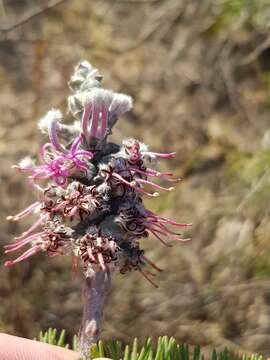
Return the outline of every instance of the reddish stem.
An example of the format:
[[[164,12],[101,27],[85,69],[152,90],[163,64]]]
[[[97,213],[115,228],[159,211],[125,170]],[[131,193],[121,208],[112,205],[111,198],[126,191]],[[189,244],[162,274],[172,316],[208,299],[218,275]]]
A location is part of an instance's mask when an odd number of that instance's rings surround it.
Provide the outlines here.
[[[101,329],[101,325],[104,303],[111,286],[111,273],[108,271],[99,271],[94,273],[89,277],[86,278],[85,285],[82,291],[83,311],[83,315],[81,327],[79,335],[79,351],[86,359],[90,359],[89,354],[89,350],[91,345],[99,340]]]

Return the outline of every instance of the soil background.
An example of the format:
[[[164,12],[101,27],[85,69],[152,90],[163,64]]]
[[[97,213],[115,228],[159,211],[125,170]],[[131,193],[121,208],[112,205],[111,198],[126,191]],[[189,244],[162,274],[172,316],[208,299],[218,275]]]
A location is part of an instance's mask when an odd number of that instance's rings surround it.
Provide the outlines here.
[[[80,293],[82,278],[72,279],[70,259],[50,259],[40,255],[11,269],[4,269],[3,245],[9,242],[31,224],[33,217],[17,224],[6,221],[6,216],[18,212],[35,199],[23,176],[10,167],[26,155],[36,156],[43,140],[37,129],[37,121],[53,106],[66,111],[67,82],[77,62],[83,59],[90,61],[104,75],[104,86],[134,96],[134,109],[118,122],[112,138],[118,142],[124,137],[134,137],[148,144],[155,151],[177,151],[176,159],[159,162],[160,170],[169,169],[183,179],[175,191],[146,202],[152,210],[184,222],[193,222],[193,227],[184,235],[193,237],[189,245],[175,244],[173,248],[164,248],[154,239],[143,240],[148,256],[165,270],[156,280],[160,287],[156,290],[136,273],[115,276],[113,288],[105,314],[103,338],[130,341],[135,336],[142,338],[167,334],[182,342],[257,352],[270,356],[270,170],[270,40],[269,36],[270,1],[265,0],[67,0],[0,0],[0,154],[1,158],[0,177],[1,215],[0,330],[32,338],[49,327],[66,328],[69,339],[78,331],[81,313]]]

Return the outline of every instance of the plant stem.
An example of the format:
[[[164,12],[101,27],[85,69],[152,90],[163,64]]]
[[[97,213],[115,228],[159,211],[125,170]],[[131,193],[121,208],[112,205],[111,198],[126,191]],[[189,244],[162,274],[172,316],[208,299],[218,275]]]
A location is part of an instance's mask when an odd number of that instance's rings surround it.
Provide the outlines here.
[[[96,343],[99,339],[100,334],[101,330],[101,325],[104,303],[111,286],[111,275],[110,271],[100,271],[93,273],[92,277],[87,277],[85,283],[84,287],[82,291],[83,311],[82,323],[79,335],[79,351],[86,359],[90,359],[89,351],[91,344]]]

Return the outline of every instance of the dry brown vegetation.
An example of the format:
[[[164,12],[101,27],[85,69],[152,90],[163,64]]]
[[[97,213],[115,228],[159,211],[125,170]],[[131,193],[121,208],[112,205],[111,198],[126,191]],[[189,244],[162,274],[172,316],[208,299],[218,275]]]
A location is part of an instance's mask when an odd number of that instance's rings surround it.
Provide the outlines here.
[[[149,256],[166,270],[158,279],[159,289],[155,290],[135,273],[128,276],[116,276],[110,302],[107,307],[104,328],[104,338],[119,338],[127,341],[134,336],[174,335],[178,340],[205,345],[225,346],[270,354],[270,259],[269,190],[270,132],[269,119],[270,109],[269,34],[270,2],[266,0],[229,0],[225,1],[205,0],[68,0],[64,1],[2,0],[0,4],[0,71],[1,89],[0,98],[1,120],[0,124],[1,184],[1,244],[7,243],[31,223],[32,218],[21,224],[7,223],[6,216],[17,212],[34,199],[22,176],[10,168],[24,156],[37,154],[41,141],[36,126],[38,119],[51,107],[66,108],[65,98],[68,93],[67,80],[75,64],[83,58],[91,62],[103,73],[106,86],[133,96],[135,100],[134,111],[119,122],[113,136],[115,140],[130,136],[139,138],[156,150],[177,150],[176,160],[160,164],[161,168],[169,168],[184,179],[176,191],[149,202],[151,209],[194,224],[191,230],[192,244],[165,249],[152,238],[145,243]],[[41,255],[10,270],[1,268],[0,292],[1,296],[0,319],[1,330],[30,337],[49,327],[66,328],[70,336],[78,330],[80,314],[80,279],[71,280],[70,261],[63,259],[50,260]]]

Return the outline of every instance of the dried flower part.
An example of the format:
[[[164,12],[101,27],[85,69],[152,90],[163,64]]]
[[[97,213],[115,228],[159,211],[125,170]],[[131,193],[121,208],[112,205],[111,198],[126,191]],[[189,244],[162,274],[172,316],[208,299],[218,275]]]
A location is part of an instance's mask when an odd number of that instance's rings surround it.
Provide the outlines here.
[[[166,246],[171,246],[168,240],[186,242],[175,229],[190,226],[190,224],[182,224],[155,214],[144,207],[143,196],[154,197],[159,196],[159,191],[173,191],[173,186],[164,187],[152,180],[159,179],[174,183],[181,179],[174,179],[172,173],[159,171],[148,166],[158,158],[173,158],[175,153],[160,153],[149,151],[146,145],[133,138],[125,139],[121,146],[106,141],[119,116],[132,108],[132,100],[129,96],[101,88],[102,78],[98,71],[84,60],[75,69],[69,83],[70,88],[73,93],[68,99],[68,109],[74,120],[73,124],[65,125],[63,113],[56,109],[52,109],[39,121],[39,128],[48,138],[40,153],[41,165],[29,158],[23,159],[17,167],[22,173],[28,173],[31,186],[37,191],[38,200],[17,215],[8,217],[9,220],[17,221],[32,213],[38,216],[37,221],[11,244],[5,246],[5,253],[15,252],[28,246],[27,250],[15,260],[6,262],[5,266],[11,266],[39,252],[46,252],[48,256],[67,255],[72,257],[74,271],[79,261],[87,278],[94,273],[118,271],[123,274],[133,270],[137,271],[154,285],[153,280],[154,272],[163,271],[149,260],[140,247],[139,240],[151,234]]]
[[[84,266],[86,272],[88,267],[97,268],[97,271],[106,271],[109,263],[117,261],[117,255],[118,245],[111,236],[103,236],[100,232],[93,234],[87,234],[81,239],[80,243],[79,254],[82,259]]]

